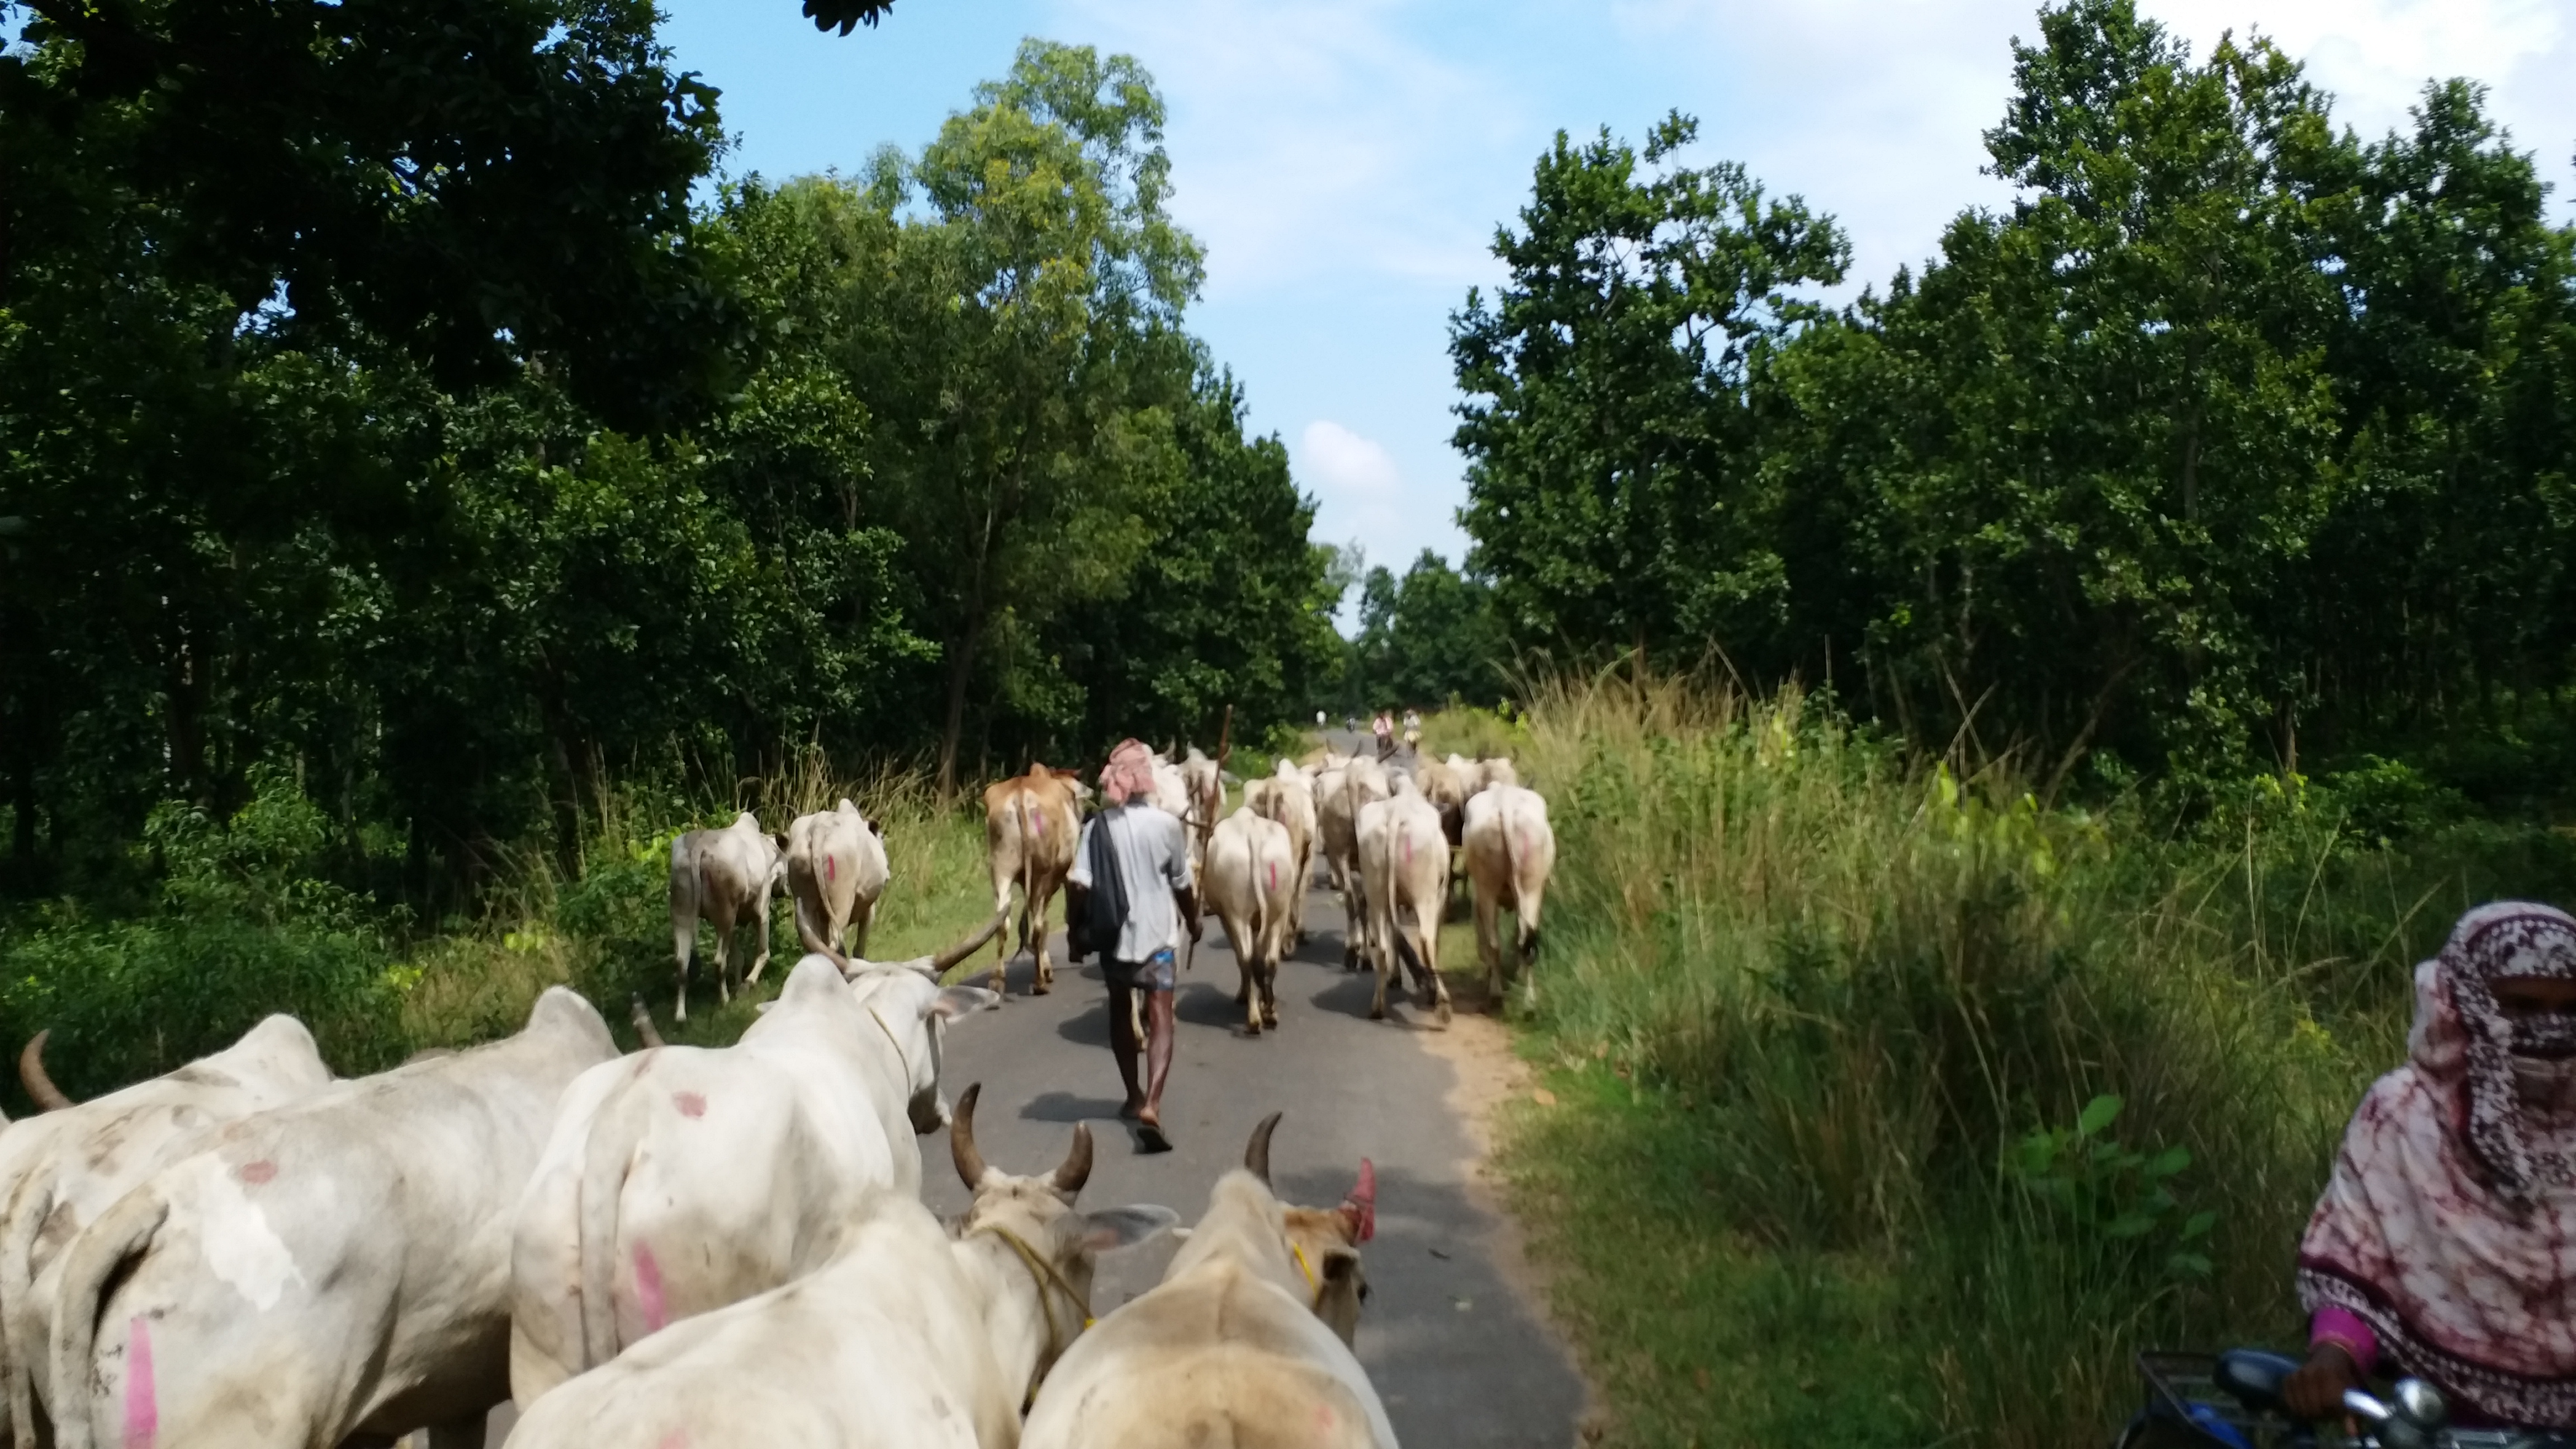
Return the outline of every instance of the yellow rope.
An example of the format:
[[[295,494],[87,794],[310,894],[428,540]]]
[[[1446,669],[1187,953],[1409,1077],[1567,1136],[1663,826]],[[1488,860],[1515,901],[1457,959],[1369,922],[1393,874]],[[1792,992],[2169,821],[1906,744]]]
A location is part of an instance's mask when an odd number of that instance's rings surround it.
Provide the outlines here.
[[[1073,1287],[1056,1268],[1014,1232],[996,1225],[987,1225],[971,1230],[998,1237],[1011,1247],[1029,1270],[1039,1289],[1041,1315],[1048,1332],[1047,1350],[1032,1376],[1024,1397],[1022,1413],[1026,1414],[1031,1406],[1047,1369],[1068,1344],[1060,1338],[1048,1295],[1049,1287],[1063,1293],[1082,1315],[1082,1326],[1087,1331],[1095,1322],[1085,1296]]]

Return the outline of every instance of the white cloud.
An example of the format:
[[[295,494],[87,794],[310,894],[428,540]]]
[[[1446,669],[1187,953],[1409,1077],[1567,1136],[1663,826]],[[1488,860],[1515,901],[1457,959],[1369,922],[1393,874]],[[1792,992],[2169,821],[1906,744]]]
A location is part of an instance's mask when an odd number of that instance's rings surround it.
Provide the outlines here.
[[[2308,66],[2310,78],[2336,95],[2336,117],[2370,139],[2408,126],[2407,112],[2428,80],[2467,77],[2490,85],[2490,112],[2509,125],[2521,150],[2537,150],[2544,174],[2563,181],[2571,142],[2576,136],[2576,17],[2563,0],[2274,0],[2257,8],[2232,0],[2147,0],[2147,10],[2193,43],[2195,54],[2206,55],[2222,31],[2258,31]]]
[[[1458,147],[1486,147],[1498,139],[1490,97],[1508,86],[1458,61],[1437,39],[1406,34],[1420,7],[1379,0],[1325,0],[1289,5],[1228,0],[1057,0],[1070,34],[1141,58],[1171,105],[1167,143],[1175,164],[1174,214],[1210,247],[1208,294],[1213,297],[1360,274],[1464,286],[1490,269],[1485,247],[1493,219],[1483,206],[1459,206],[1461,185],[1482,168],[1459,168]]]
[[[1403,478],[1391,455],[1382,445],[1330,420],[1319,420],[1309,423],[1301,435],[1295,459],[1301,479],[1319,485],[1327,499],[1355,502],[1397,494],[1403,490]]]

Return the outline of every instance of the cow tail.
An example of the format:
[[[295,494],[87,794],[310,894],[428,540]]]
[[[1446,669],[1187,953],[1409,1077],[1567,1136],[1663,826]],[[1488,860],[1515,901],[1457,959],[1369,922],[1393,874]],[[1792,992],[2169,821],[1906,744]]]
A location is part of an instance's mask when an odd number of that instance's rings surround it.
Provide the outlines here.
[[[33,1368],[48,1346],[32,1342],[33,1316],[28,1307],[32,1292],[32,1251],[39,1228],[52,1207],[51,1173],[37,1172],[25,1180],[11,1206],[16,1208],[0,1226],[0,1345],[0,1373],[5,1371],[10,1417],[16,1449],[38,1449],[33,1422]]]
[[[1275,971],[1275,963],[1266,962],[1269,952],[1267,941],[1267,900],[1260,881],[1261,852],[1256,843],[1261,837],[1259,833],[1247,831],[1252,848],[1247,850],[1247,894],[1251,902],[1250,940],[1257,960],[1254,970],[1256,980],[1260,979],[1264,963]]]
[[[1390,820],[1382,865],[1383,880],[1378,883],[1379,891],[1368,910],[1374,936],[1378,909],[1385,910],[1382,970],[1393,975],[1397,985],[1401,987],[1401,935],[1395,916],[1396,903],[1393,886],[1397,870],[1397,855],[1403,839],[1401,819]]]
[[[674,840],[670,880],[670,908],[681,994],[681,1009],[684,1013],[687,975],[694,944],[700,909],[700,883],[695,849],[691,841],[691,833],[685,833]]]
[[[623,1100],[612,1099],[594,1120],[583,1161],[576,1208],[579,1255],[579,1295],[582,1357],[575,1371],[584,1371],[610,1361],[619,1350],[614,1297],[619,1222],[618,1205],[641,1134],[642,1112]]]
[[[809,919],[808,899],[827,924],[829,919],[828,903],[823,896],[824,887],[814,873],[814,832],[809,831],[804,840],[806,865],[803,890],[796,889],[796,874],[792,868],[789,872],[791,902],[800,943],[806,952],[822,955],[847,969],[848,963],[837,941],[827,940],[816,922]]]
[[[154,1186],[146,1185],[129,1193],[74,1241],[66,1260],[58,1289],[51,1359],[55,1439],[58,1449],[93,1449],[96,1438],[90,1382],[106,1288],[123,1267],[146,1251],[168,1216],[169,1202]]]
[[[1024,949],[1043,950],[1043,923],[1036,918],[1037,904],[1034,888],[1036,877],[1035,846],[1031,832],[1028,793],[1020,790],[1014,797],[1020,828],[1021,852],[1021,884],[1022,892],[1021,945]],[[1035,948],[1031,943],[1032,931],[1041,933]]]

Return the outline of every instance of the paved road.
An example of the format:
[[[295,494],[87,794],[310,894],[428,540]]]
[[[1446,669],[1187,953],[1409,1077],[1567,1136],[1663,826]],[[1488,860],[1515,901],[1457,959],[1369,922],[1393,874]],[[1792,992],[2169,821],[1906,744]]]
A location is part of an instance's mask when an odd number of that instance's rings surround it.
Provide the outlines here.
[[[1239,1035],[1235,963],[1213,918],[1176,1000],[1180,1035],[1163,1114],[1176,1151],[1144,1156],[1115,1114],[1122,1093],[1107,1043],[1106,995],[1095,964],[1068,970],[1056,938],[1057,988],[1048,997],[1025,997],[1033,966],[1024,955],[1013,961],[1009,1004],[961,1022],[948,1036],[944,1072],[953,1099],[971,1081],[984,1083],[977,1129],[987,1158],[1013,1172],[1032,1172],[1061,1159],[1074,1121],[1090,1123],[1100,1155],[1084,1199],[1088,1206],[1159,1202],[1195,1221],[1219,1172],[1239,1164],[1250,1128],[1272,1109],[1286,1112],[1273,1146],[1273,1180],[1289,1200],[1325,1207],[1341,1201],[1363,1156],[1374,1159],[1379,1185],[1378,1236],[1363,1252],[1371,1291],[1356,1346],[1403,1442],[1415,1446],[1563,1449],[1575,1441],[1584,1390],[1565,1352],[1506,1274],[1496,1220],[1470,1197],[1471,1144],[1449,1101],[1455,1069],[1424,1046],[1426,1031],[1406,1021],[1369,1022],[1370,978],[1340,970],[1342,915],[1329,891],[1308,899],[1306,946],[1281,968],[1279,1029],[1255,1039]],[[1169,1238],[1102,1261],[1094,1304],[1102,1314],[1153,1285],[1176,1246]],[[930,1204],[945,1215],[965,1206],[943,1134],[922,1140]]]

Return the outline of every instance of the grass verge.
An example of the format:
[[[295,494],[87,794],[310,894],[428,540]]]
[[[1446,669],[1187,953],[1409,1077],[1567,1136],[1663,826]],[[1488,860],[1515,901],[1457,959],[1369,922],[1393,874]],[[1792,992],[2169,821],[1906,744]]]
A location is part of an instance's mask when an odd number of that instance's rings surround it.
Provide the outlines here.
[[[1547,793],[1560,844],[1537,1000],[1515,1000],[1521,1042],[1556,1101],[1508,1117],[1500,1166],[1556,1284],[1557,1308],[1608,1396],[1618,1445],[1965,1442],[2022,1447],[2105,1443],[2132,1393],[2129,1358],[2139,1346],[2278,1340],[2297,1328],[2287,1264],[2351,1105],[2401,1053],[2409,969],[2468,904],[2505,894],[2564,896],[2576,877],[2566,842],[2542,832],[2469,825],[2397,846],[2359,843],[2332,789],[2272,780],[2180,829],[2133,801],[2107,811],[2043,810],[2006,768],[1961,775],[1845,729],[1792,694],[1759,702],[1689,681],[1608,679],[1541,685],[1514,746],[1524,778]]]

